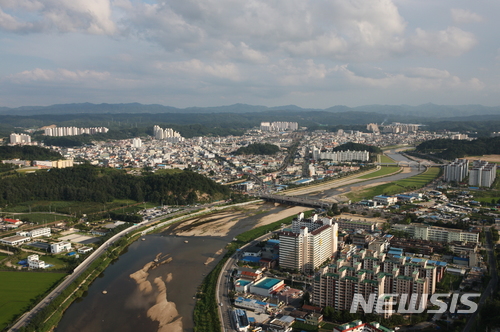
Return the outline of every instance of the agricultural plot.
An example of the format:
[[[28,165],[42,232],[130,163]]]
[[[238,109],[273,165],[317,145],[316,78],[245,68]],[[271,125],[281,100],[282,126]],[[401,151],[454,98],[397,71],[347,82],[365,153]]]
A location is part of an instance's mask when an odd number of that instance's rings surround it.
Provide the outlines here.
[[[43,295],[57,283],[61,279],[66,275],[63,273],[47,273],[25,272],[0,272],[0,330],[2,330],[16,317],[22,314],[36,298]]]

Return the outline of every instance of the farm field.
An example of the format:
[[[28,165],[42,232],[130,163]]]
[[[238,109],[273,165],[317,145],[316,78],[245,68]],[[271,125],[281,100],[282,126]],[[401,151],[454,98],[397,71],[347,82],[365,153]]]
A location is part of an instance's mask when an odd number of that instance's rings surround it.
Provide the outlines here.
[[[44,294],[67,274],[59,273],[15,272],[5,271],[0,273],[0,330],[2,330],[16,317],[23,313],[36,298]]]
[[[354,201],[358,201],[362,199],[371,199],[375,196],[384,194],[387,195],[392,195],[403,192],[408,191],[415,190],[423,187],[437,177],[439,174],[440,169],[437,167],[431,167],[425,172],[415,176],[408,178],[384,184],[377,186],[364,190],[357,192],[352,193],[347,195],[348,198]]]
[[[401,168],[396,166],[382,166],[381,169],[375,172],[367,174],[364,175],[359,177],[359,179],[370,179],[381,176],[385,176],[396,172],[400,170],[401,170]]]

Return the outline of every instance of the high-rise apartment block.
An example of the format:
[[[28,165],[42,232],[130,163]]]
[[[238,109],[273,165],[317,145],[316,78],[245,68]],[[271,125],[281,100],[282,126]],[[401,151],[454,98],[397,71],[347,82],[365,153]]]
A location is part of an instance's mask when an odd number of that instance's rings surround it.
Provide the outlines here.
[[[280,267],[287,269],[309,273],[319,266],[333,257],[337,251],[337,247],[338,225],[328,218],[320,218],[316,215],[310,218],[305,218],[302,212],[293,220],[291,228],[284,229],[280,234]]]
[[[468,167],[469,169],[469,161],[466,159],[455,159],[454,161],[444,167],[444,180],[448,182],[454,181],[459,182],[463,180],[464,178],[468,176],[469,172]]]
[[[262,131],[285,131],[290,130],[288,131],[293,131],[298,129],[298,123],[296,122],[271,122],[273,123],[267,122],[261,122],[260,129]]]
[[[343,151],[328,151],[320,152],[322,151],[314,146],[310,148],[312,155],[313,160],[330,160],[334,162],[339,162],[362,161],[369,161],[370,157],[369,152],[365,150],[366,151],[349,151],[351,150]]]
[[[13,133],[11,134],[10,135],[10,144],[20,144],[31,143],[31,139],[30,135],[24,134],[19,134]]]
[[[44,132],[46,136],[71,136],[87,134],[91,135],[99,133],[106,133],[110,130],[105,127],[78,128],[76,127],[51,127],[46,129],[45,127]]]
[[[493,163],[489,163],[485,161],[477,160],[473,161],[473,166],[469,173],[469,186],[486,187],[491,187],[496,177],[496,172],[497,166]]]
[[[170,128],[163,129],[157,125],[155,125],[153,129],[155,138],[160,140],[164,140],[168,142],[175,143],[184,141],[184,138],[177,132]]]
[[[361,295],[367,302],[371,294],[374,294],[376,299],[371,309],[376,313],[377,302],[383,294],[407,294],[394,300],[398,302],[403,301],[406,306],[412,296],[417,299],[417,304],[426,305],[427,296],[435,292],[436,285],[441,279],[446,268],[446,263],[426,260],[428,259],[404,257],[405,256],[392,257],[369,250],[363,250],[347,259],[338,259],[335,263],[321,269],[315,277],[313,283],[312,303],[323,307],[330,306],[338,310],[350,310],[355,297]],[[386,306],[382,309],[390,310],[397,309]],[[384,313],[385,318],[392,313]],[[358,306],[357,311],[361,311],[362,307]]]

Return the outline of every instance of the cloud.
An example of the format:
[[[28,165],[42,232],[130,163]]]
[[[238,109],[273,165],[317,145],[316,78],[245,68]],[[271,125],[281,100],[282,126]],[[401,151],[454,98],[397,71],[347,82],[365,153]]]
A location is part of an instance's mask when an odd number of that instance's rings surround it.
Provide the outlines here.
[[[112,35],[118,30],[112,18],[112,12],[110,0],[21,0],[0,0],[0,6],[10,12],[0,11],[0,28],[11,31],[24,32],[40,32],[54,30],[62,32],[68,32],[83,31],[92,34],[103,34]]]
[[[77,82],[75,83],[86,81],[99,81],[108,80],[111,76],[109,72],[99,72],[91,70],[82,70],[72,71],[65,69],[50,70],[37,68],[33,70],[29,70],[7,76],[6,79],[14,83],[23,84],[33,82]]]
[[[416,29],[416,33],[410,40],[411,44],[416,50],[421,51],[429,55],[433,55],[442,57],[447,56],[458,56],[470,50],[477,42],[474,34],[462,30],[456,27],[449,27],[445,30],[437,31],[428,31],[418,28]]]
[[[188,61],[172,62],[158,62],[155,66],[156,68],[168,73],[188,75],[192,78],[194,77],[219,78],[234,81],[240,80],[240,74],[237,66],[232,63],[215,63],[211,64],[203,62],[197,59],[193,59]]]
[[[451,11],[451,15],[453,20],[456,24],[467,23],[476,23],[484,21],[483,17],[478,14],[472,12],[468,10],[456,8],[452,8]]]

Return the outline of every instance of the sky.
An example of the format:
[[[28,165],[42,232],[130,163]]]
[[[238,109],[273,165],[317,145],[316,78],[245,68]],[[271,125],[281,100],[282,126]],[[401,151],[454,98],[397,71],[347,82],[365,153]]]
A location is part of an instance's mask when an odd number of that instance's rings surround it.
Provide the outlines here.
[[[228,105],[239,103],[270,106],[295,105],[306,108],[326,108],[337,105],[356,106],[375,104],[400,105],[418,105],[428,103],[451,105],[474,104],[500,106],[500,20],[496,17],[500,11],[500,0],[465,1],[461,0],[0,0],[0,106],[10,107],[88,102],[95,103],[130,103],[159,104],[183,108]]]

